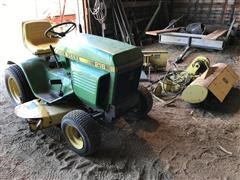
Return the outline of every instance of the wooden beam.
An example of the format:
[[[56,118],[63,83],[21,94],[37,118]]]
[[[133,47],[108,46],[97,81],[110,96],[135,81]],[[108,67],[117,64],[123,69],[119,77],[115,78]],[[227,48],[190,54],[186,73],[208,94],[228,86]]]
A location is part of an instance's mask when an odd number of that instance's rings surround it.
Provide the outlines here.
[[[134,1],[136,2],[122,2],[124,7],[129,8],[134,8],[143,7],[152,6],[156,6],[158,4],[156,0],[153,4],[153,1],[136,1],[138,2]]]
[[[178,32],[176,31],[180,30],[181,27],[176,27],[178,28],[164,29],[160,30],[148,31],[144,33],[147,35],[157,36],[158,34],[170,32]]]
[[[220,37],[226,33],[227,31],[227,29],[218,29],[213,32],[203,37],[203,39],[214,40],[218,39]]]

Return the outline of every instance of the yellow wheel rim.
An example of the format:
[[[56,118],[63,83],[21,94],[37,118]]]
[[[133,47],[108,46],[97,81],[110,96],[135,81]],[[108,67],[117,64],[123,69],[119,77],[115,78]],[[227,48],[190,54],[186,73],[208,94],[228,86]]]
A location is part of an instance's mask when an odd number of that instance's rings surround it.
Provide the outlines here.
[[[8,85],[10,93],[12,97],[17,104],[20,104],[21,102],[20,93],[20,89],[18,85],[13,77],[9,77],[8,80]]]
[[[83,141],[82,137],[81,136],[78,131],[77,131],[75,127],[68,125],[65,128],[65,133],[72,146],[74,146],[74,148],[78,149],[82,149],[84,144]]]

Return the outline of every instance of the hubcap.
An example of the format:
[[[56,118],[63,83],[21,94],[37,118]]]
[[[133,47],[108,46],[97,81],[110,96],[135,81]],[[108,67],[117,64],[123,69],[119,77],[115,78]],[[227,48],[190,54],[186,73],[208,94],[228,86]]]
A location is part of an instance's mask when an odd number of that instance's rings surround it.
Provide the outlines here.
[[[8,85],[10,93],[12,97],[17,104],[20,104],[21,102],[20,93],[20,89],[14,78],[10,77],[8,79]]]
[[[77,149],[82,149],[84,144],[83,141],[82,137],[81,136],[77,130],[73,126],[67,125],[65,128],[65,133],[67,137],[71,144],[72,145]]]

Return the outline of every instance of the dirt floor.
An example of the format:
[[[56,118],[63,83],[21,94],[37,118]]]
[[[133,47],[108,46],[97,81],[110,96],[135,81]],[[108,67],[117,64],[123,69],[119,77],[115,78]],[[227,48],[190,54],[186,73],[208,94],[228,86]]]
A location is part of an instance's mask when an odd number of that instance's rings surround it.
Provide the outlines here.
[[[77,155],[69,150],[58,128],[54,127],[33,133],[29,131],[28,126],[24,120],[16,117],[13,112],[13,108],[6,93],[3,80],[3,66],[1,66],[0,101],[0,179],[44,179],[48,180],[57,179],[161,179],[210,179],[237,180],[240,176],[240,92],[239,86],[233,89],[222,104],[214,102],[209,102],[202,106],[192,106],[184,102],[179,98],[169,104],[155,100],[153,108],[150,112],[148,118],[135,122],[127,122],[124,118],[120,118],[114,126],[102,127],[102,144],[97,153],[90,157],[84,158]],[[240,46],[233,46],[229,45],[223,52],[217,52],[213,51],[209,52],[194,49],[180,66],[185,67],[192,59],[198,55],[205,55],[211,60],[211,64],[218,62],[229,63],[240,75]],[[164,46],[156,45],[148,48],[153,49],[159,48],[168,50],[170,55],[169,59],[172,60],[180,53],[183,48],[170,46]]]
[[[69,150],[58,128],[54,127],[33,133],[29,131],[26,121],[17,117],[13,114],[14,109],[6,93],[4,85],[4,70],[7,60],[14,56],[14,60],[20,59],[18,54],[25,55],[25,50],[22,46],[21,35],[20,31],[22,17],[9,13],[7,1],[0,0],[2,9],[0,9],[1,23],[7,28],[0,28],[0,50],[0,129],[0,180],[11,179],[42,179],[46,180],[63,179],[127,179],[131,180],[156,179],[169,180],[174,179],[178,180],[207,179],[236,180],[240,179],[240,85],[229,93],[223,104],[208,102],[203,106],[192,106],[184,102],[179,98],[169,104],[154,99],[154,105],[147,118],[137,121],[129,122],[121,117],[114,126],[102,127],[102,142],[97,153],[90,157],[84,158],[77,155]],[[240,47],[239,43],[234,46],[229,44],[223,52],[212,51],[208,52],[194,49],[179,67],[184,69],[197,55],[205,55],[211,60],[211,64],[222,62],[229,64],[240,74]],[[173,60],[182,51],[183,47],[153,45],[148,49],[166,49],[169,53],[169,60]],[[3,18],[8,14],[8,18]]]

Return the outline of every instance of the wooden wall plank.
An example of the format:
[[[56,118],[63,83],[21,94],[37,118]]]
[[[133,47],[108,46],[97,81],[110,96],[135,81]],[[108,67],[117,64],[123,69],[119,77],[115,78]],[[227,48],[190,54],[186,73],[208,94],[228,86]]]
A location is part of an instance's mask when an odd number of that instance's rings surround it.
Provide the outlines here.
[[[194,22],[199,21],[203,23],[229,24],[232,20],[233,16],[237,18],[236,22],[240,22],[240,0],[175,0],[173,1],[174,5],[173,14],[174,19],[182,15],[187,15],[187,20],[190,22]]]

